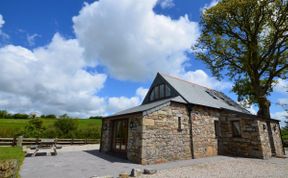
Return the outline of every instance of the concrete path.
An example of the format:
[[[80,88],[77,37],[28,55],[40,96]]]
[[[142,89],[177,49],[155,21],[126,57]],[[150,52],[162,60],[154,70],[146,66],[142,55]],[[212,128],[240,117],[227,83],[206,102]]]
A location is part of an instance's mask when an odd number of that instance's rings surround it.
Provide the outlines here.
[[[224,159],[229,159],[229,157],[220,156],[200,159],[177,161],[168,163],[153,165],[143,166],[138,164],[134,164],[126,160],[121,159],[104,154],[100,153],[97,146],[95,147],[90,146],[89,148],[85,147],[80,148],[76,146],[72,147],[65,147],[59,152],[57,156],[43,156],[29,157],[25,158],[24,162],[20,171],[21,178],[89,178],[93,176],[101,176],[110,175],[116,177],[118,176],[120,172],[129,172],[134,168],[139,168],[143,170],[145,168],[152,168],[158,170],[168,169],[177,167],[181,167],[206,162],[216,162]],[[93,150],[89,150],[93,148],[97,148]]]
[[[223,156],[210,157],[206,158],[177,161],[161,164],[144,166],[131,163],[129,161],[110,156],[99,152],[99,145],[88,145],[84,146],[71,146],[62,148],[59,152],[57,156],[40,156],[25,158],[24,163],[20,171],[21,178],[89,178],[93,176],[103,176],[108,175],[116,177],[118,176],[120,172],[129,172],[134,168],[140,168],[138,169],[150,168],[158,170],[165,170],[154,176],[172,177],[175,175],[170,172],[178,172],[173,170],[176,168],[180,170],[180,174],[190,166],[197,168],[197,166],[204,164],[207,165],[216,165],[220,162],[226,163],[225,165],[233,169],[231,163],[236,161],[237,162],[243,160],[248,162],[254,159],[240,158],[235,158]],[[256,160],[255,165],[259,162],[275,164],[279,162],[279,159],[271,159],[270,161],[260,160]],[[280,163],[288,167],[288,158],[284,162],[280,160]],[[188,172],[184,177],[190,177],[189,169]],[[165,169],[170,169],[171,171],[167,170]],[[195,173],[195,170],[191,171]],[[224,173],[224,175],[229,176]]]

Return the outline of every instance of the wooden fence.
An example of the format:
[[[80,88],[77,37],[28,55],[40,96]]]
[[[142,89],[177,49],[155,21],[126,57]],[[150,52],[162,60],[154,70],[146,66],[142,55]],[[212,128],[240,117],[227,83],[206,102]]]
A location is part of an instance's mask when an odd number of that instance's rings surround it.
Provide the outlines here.
[[[55,143],[61,145],[71,145],[88,144],[98,144],[100,143],[100,139],[55,139]],[[9,146],[7,145],[15,146],[17,143],[18,138],[0,138],[0,145],[4,146],[5,145]],[[41,142],[41,138],[22,138],[22,145],[35,145]]]

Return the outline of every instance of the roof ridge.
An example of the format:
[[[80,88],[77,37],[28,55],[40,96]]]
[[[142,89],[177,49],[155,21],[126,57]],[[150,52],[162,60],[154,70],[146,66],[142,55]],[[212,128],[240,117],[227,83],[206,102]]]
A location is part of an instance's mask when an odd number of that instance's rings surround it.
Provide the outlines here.
[[[159,74],[163,76],[163,75],[168,77],[183,81],[193,85],[196,85],[207,89],[217,91],[213,89],[199,84],[191,82],[191,81],[186,80],[182,79],[179,77],[173,76],[168,74],[160,73]]]

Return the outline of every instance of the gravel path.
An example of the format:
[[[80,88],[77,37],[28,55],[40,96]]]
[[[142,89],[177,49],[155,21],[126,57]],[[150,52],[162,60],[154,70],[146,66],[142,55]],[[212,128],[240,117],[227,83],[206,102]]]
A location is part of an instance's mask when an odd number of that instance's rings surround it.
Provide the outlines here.
[[[224,159],[217,162],[201,163],[185,167],[177,168],[162,170],[158,171],[155,175],[149,176],[142,176],[142,178],[157,178],[161,177],[170,178],[191,178],[195,177],[200,178],[209,177],[226,178],[231,177],[236,178],[255,178],[288,178],[288,158],[285,159],[281,158],[274,158],[267,160],[256,159],[242,158],[238,158],[226,157],[229,159]]]

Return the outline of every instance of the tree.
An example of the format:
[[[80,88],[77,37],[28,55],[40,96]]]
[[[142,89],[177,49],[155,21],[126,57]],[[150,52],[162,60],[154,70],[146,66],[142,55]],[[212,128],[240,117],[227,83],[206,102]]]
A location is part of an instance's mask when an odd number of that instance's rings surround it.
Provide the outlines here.
[[[3,118],[7,118],[8,114],[9,113],[5,110],[0,110],[0,119]]]
[[[265,119],[270,119],[270,102],[267,97],[273,91],[273,87],[277,82],[278,79],[287,79],[288,75],[288,51],[288,0],[221,0],[217,5],[204,11],[201,17],[202,32],[197,44],[195,47],[196,51],[196,57],[206,63],[213,73],[218,79],[222,79],[227,75],[234,83],[233,90],[238,96],[239,101],[247,100],[251,104],[258,104],[259,109],[257,115]]]
[[[90,116],[89,119],[102,119],[104,117],[100,116]]]
[[[29,115],[25,114],[17,113],[18,114],[14,114],[13,117],[15,119],[29,119]]]

